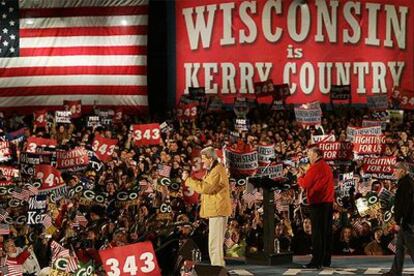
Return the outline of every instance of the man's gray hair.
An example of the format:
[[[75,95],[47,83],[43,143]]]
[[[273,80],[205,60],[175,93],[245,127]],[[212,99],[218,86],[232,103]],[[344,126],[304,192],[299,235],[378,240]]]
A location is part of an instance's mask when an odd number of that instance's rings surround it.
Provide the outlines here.
[[[410,172],[410,167],[407,162],[399,161],[401,162],[397,162],[394,167],[396,169],[401,169],[405,171],[406,173]]]
[[[212,158],[213,160],[217,160],[218,158],[214,148],[210,146],[208,147],[207,147],[201,150],[200,155],[204,155],[208,158]]]

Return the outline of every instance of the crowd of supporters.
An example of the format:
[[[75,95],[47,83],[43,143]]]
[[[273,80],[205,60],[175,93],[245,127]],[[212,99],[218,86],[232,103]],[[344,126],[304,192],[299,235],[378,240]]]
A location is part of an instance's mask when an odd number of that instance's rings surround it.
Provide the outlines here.
[[[28,199],[20,199],[16,207],[9,204],[16,201],[13,193],[0,195],[2,225],[9,219],[8,228],[0,237],[3,248],[1,266],[6,266],[6,261],[28,251],[23,268],[28,275],[53,265],[57,243],[70,251],[70,258],[76,256],[77,262],[86,263],[92,260],[98,271],[100,266],[98,250],[149,240],[158,248],[167,240],[173,238],[185,239],[191,236],[207,258],[207,223],[198,217],[198,204],[192,193],[181,186],[180,177],[183,170],[194,169],[197,163],[194,153],[207,146],[254,149],[258,145],[274,145],[277,162],[284,162],[284,175],[289,179],[290,189],[275,192],[276,214],[275,236],[279,242],[281,251],[291,251],[295,254],[311,254],[311,226],[308,207],[303,192],[296,184],[297,164],[301,164],[312,135],[321,134],[334,134],[337,141],[345,141],[347,126],[361,126],[362,119],[372,118],[372,112],[362,108],[342,107],[323,111],[321,127],[305,127],[295,122],[294,112],[288,108],[283,111],[271,111],[268,106],[262,105],[251,109],[247,116],[249,120],[248,130],[238,132],[239,137],[234,135],[234,124],[235,116],[232,110],[211,113],[199,111],[193,120],[178,120],[173,112],[167,116],[167,127],[163,129],[159,145],[137,146],[130,128],[132,124],[165,122],[161,119],[122,114],[122,119],[97,126],[88,126],[88,114],[73,120],[71,124],[60,124],[53,121],[53,112],[49,112],[48,118],[49,122],[46,127],[33,127],[33,116],[10,116],[2,118],[1,140],[10,142],[11,157],[0,166],[21,170],[20,157],[27,149],[27,139],[33,136],[56,140],[57,144],[53,151],[67,151],[80,147],[88,151],[91,162],[86,167],[60,172],[64,183],[64,192],[55,195],[47,194],[47,206],[39,223],[29,224],[16,219],[29,213]],[[361,217],[355,202],[368,193],[380,194],[381,189],[387,189],[391,195],[396,190],[395,181],[388,179],[366,178],[360,175],[361,161],[351,161],[333,165],[335,176],[352,171],[355,184],[348,195],[334,204],[333,253],[341,255],[378,255],[391,254],[394,235],[392,219],[384,218],[385,210],[381,209]],[[229,220],[224,249],[227,256],[237,257],[263,249],[263,198],[260,192],[246,193],[246,185],[238,185],[237,181],[231,181],[232,188],[233,214]],[[393,156],[411,163],[414,157],[413,113],[405,111],[403,124],[388,123],[383,133],[388,138],[384,155]],[[97,136],[118,140],[110,159],[104,162],[94,155],[93,143]],[[33,186],[35,175],[18,174],[4,186],[22,186],[27,183]],[[91,200],[85,197],[85,190],[92,191],[96,197]],[[129,195],[136,193],[128,200],[121,200],[119,192]],[[179,185],[166,185],[161,179],[170,179],[169,184],[174,183]],[[98,194],[104,198],[101,202],[96,199]],[[50,217],[50,222],[43,221],[44,217]],[[17,138],[14,134],[18,132],[22,135]],[[360,185],[370,189],[360,189]]]

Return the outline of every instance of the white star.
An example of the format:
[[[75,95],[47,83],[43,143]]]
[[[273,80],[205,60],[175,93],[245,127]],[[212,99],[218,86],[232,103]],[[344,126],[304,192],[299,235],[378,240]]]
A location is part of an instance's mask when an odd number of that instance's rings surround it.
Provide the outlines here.
[[[7,18],[7,14],[2,14],[2,18],[4,19]]]
[[[11,53],[14,53],[15,52],[15,48],[13,47],[11,47],[10,50]]]
[[[3,44],[6,48],[9,44],[9,42],[5,41],[4,40]]]
[[[10,39],[13,40],[15,40],[16,37],[13,33],[11,36],[10,34]]]
[[[14,8],[12,7],[10,7],[9,10],[10,13],[14,11]]]
[[[5,5],[6,4],[4,0],[3,2],[2,0],[1,5]]]
[[[8,33],[8,29],[6,28],[5,28],[2,30],[4,34],[7,34]]]
[[[12,26],[16,25],[15,24],[15,21],[9,21],[9,25]]]

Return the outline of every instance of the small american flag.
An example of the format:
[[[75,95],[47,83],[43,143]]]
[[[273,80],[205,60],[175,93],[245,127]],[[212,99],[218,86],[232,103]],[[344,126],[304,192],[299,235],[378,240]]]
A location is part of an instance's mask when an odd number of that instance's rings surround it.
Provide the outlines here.
[[[16,261],[6,260],[6,266],[4,267],[6,270],[7,271],[2,271],[4,276],[22,276],[23,274],[23,269],[21,264],[17,264],[17,262]]]
[[[395,237],[388,245],[388,249],[390,249],[394,254],[396,251],[396,246],[397,240]]]
[[[354,229],[359,232],[361,231],[363,227],[362,226],[361,222],[358,220],[356,220],[353,224]]]
[[[13,197],[22,201],[27,201],[30,196],[30,195],[29,191],[21,189],[22,188],[16,187],[15,187],[13,191],[11,193],[12,197]]]
[[[0,222],[4,220],[5,218],[9,216],[8,212],[4,209],[1,208],[0,211]]]
[[[78,264],[79,262],[77,257],[75,256],[71,256],[67,258],[68,262],[66,269],[67,274],[68,273],[75,272],[78,268]]]
[[[158,174],[161,176],[166,177],[170,177],[171,168],[172,167],[164,164],[159,164],[158,167]]]
[[[140,180],[139,183],[140,186],[144,186],[148,185],[148,181],[144,179],[142,180]]]
[[[8,235],[10,233],[10,229],[8,224],[0,224],[0,235]]]
[[[50,246],[51,246],[52,254],[52,262],[54,262],[59,258],[67,258],[71,257],[70,254],[69,250],[65,248],[55,241],[53,240]]]
[[[52,219],[50,215],[45,215],[44,219],[43,220],[43,224],[45,227],[47,229],[52,226]]]
[[[73,228],[79,228],[79,224],[76,220],[72,222],[71,221],[70,226]]]
[[[230,248],[235,244],[233,240],[231,239],[233,238],[229,238],[225,239],[225,243],[224,241],[226,247],[229,248]]]
[[[28,191],[29,191],[31,195],[38,195],[39,191],[37,190],[39,189],[32,185],[27,185],[26,187]]]
[[[75,221],[80,225],[84,227],[86,227],[86,226],[88,223],[88,221],[84,215],[80,214],[81,215],[77,214],[75,218]]]

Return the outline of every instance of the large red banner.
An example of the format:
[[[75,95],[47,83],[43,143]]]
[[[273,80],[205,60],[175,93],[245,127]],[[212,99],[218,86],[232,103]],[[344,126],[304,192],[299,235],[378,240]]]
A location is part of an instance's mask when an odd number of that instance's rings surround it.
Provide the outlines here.
[[[304,103],[318,100],[325,103],[329,101],[329,92],[331,85],[351,84],[353,103],[366,103],[367,96],[391,94],[393,86],[414,90],[413,76],[414,2],[410,0],[380,1],[369,0],[357,1],[331,1],[319,0],[302,2],[291,0],[226,1],[212,0],[176,0],[176,38],[177,102],[182,94],[188,93],[188,87],[205,87],[207,94],[220,95],[228,104],[230,98],[236,94],[254,94],[254,83],[271,79],[274,84],[289,83],[291,95],[286,103]]]

